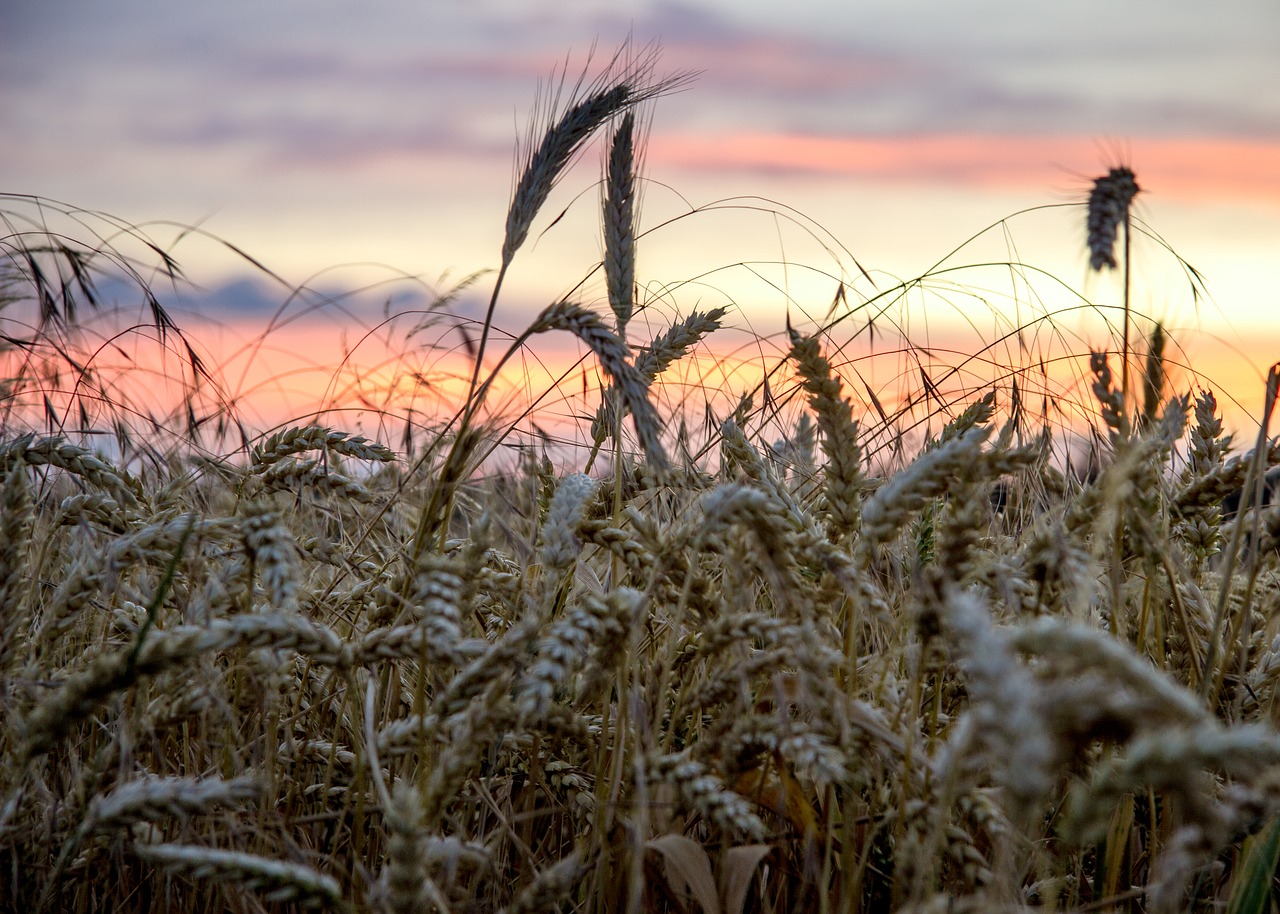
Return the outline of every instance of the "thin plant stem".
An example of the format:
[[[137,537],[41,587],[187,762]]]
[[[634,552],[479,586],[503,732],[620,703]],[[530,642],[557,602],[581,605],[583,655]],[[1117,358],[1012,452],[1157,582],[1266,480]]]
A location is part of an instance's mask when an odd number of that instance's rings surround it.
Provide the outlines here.
[[[1122,405],[1123,415],[1127,416],[1129,409],[1130,375],[1131,278],[1131,207],[1125,206],[1122,224],[1124,235],[1123,270],[1123,332],[1122,345],[1123,349],[1122,372]]]

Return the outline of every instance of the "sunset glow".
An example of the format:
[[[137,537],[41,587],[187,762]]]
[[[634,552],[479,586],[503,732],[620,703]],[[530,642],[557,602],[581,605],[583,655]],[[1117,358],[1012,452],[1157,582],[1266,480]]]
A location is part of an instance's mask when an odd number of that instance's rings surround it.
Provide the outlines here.
[[[947,134],[882,137],[853,137],[748,133],[736,134],[655,136],[650,148],[651,162],[693,169],[737,169],[761,173],[826,174],[835,176],[881,178],[902,181],[946,179],[980,186],[1044,189],[1063,182],[1063,162],[1094,162],[1096,167],[1108,167],[1108,156],[1140,164],[1145,181],[1163,195],[1195,201],[1227,198],[1280,207],[1280,142],[1195,138],[1126,140],[1121,149],[1109,149],[1104,140],[1066,136],[1034,137]]]

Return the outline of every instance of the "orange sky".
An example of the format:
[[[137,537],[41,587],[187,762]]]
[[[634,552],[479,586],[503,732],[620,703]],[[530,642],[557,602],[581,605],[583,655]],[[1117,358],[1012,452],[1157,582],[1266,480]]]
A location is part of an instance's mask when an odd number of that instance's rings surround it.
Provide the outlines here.
[[[417,433],[447,420],[465,390],[471,364],[455,332],[407,343],[402,335],[335,335],[331,321],[308,319],[256,343],[257,322],[187,327],[201,354],[220,381],[219,391],[206,385],[196,403],[201,417],[228,403],[250,428],[264,429],[314,421],[395,444],[402,440],[406,419]],[[1003,338],[939,323],[909,342],[885,319],[872,335],[861,318],[840,327],[823,344],[866,431],[883,447],[899,432],[916,439],[939,426],[994,383],[1002,411],[1010,407],[1015,380],[1030,427],[1046,422],[1059,431],[1095,418],[1096,406],[1089,388],[1088,345],[1070,330],[1072,320],[1064,317],[1028,326]],[[785,436],[804,409],[780,334],[765,340],[731,325],[663,376],[652,392],[665,414],[691,422],[693,439],[706,438],[706,406],[723,419],[746,393],[773,419],[765,430],[770,439]],[[605,380],[593,355],[566,333],[538,336],[504,369],[488,400],[492,415],[518,430],[511,442],[528,441],[538,430],[583,444]],[[1256,368],[1241,373],[1241,354],[1205,333],[1176,335],[1167,353],[1170,393],[1213,389],[1223,416],[1242,444],[1252,439],[1261,410],[1263,383]],[[155,346],[142,345],[125,365],[103,349],[95,368],[140,409],[161,416],[189,384],[176,346],[160,369]],[[1139,370],[1150,322],[1134,322],[1134,372]],[[496,338],[488,363],[492,368],[507,342]],[[637,322],[632,334],[638,344],[652,334]],[[538,410],[530,417],[520,413],[536,400]],[[880,420],[880,408],[894,418],[888,427]],[[1111,358],[1118,379],[1119,358]]]

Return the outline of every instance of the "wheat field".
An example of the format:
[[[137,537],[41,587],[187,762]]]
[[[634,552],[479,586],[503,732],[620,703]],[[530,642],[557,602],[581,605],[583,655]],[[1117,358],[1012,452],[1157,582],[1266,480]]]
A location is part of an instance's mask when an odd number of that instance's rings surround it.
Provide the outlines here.
[[[669,412],[663,381],[732,318],[726,308],[691,310],[648,340],[636,327],[638,179],[644,108],[685,80],[655,76],[652,57],[619,58],[599,77],[570,87],[523,150],[487,315],[468,339],[466,397],[397,444],[312,421],[256,432],[225,411],[197,415],[199,385],[217,381],[152,294],[142,330],[179,355],[191,395],[165,422],[147,416],[83,365],[96,342],[78,334],[97,268],[122,266],[105,244],[14,230],[3,240],[4,408],[0,441],[0,906],[15,911],[674,912],[1272,911],[1280,852],[1280,514],[1271,502],[1280,452],[1268,429],[1280,371],[1272,368],[1257,441],[1232,441],[1210,390],[1172,390],[1161,327],[1124,307],[1118,332],[1075,355],[1088,460],[1062,461],[1068,429],[1035,419],[1008,379],[897,412],[850,385],[838,324],[790,330],[767,396],[759,386],[723,406],[706,390],[698,441]],[[503,282],[555,185],[594,136],[603,135],[601,304],[555,301],[518,334],[499,335],[493,321]],[[489,405],[498,371],[541,334],[571,335],[599,369],[575,450],[536,452],[495,470],[495,449],[514,427]],[[1135,175],[1122,167],[1099,179],[1079,220],[1093,268],[1127,273]],[[74,377],[82,421],[49,405]],[[932,424],[914,439],[899,431],[923,408]]]

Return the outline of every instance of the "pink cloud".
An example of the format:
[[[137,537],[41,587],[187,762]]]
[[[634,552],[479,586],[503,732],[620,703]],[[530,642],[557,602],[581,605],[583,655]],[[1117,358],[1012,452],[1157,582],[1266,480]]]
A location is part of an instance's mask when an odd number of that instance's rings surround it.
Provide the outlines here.
[[[1078,174],[1082,191],[1090,177],[1119,162],[1096,140],[1078,137],[1021,137],[974,135],[922,135],[879,137],[852,137],[758,133],[702,134],[658,134],[652,136],[648,153],[650,163],[695,170],[740,170],[754,173],[879,178],[907,181],[942,180],[985,186],[1060,186],[1064,174]],[[1200,199],[1233,198],[1280,203],[1280,140],[1144,138],[1126,142],[1125,160],[1137,171],[1140,183],[1164,196]]]

